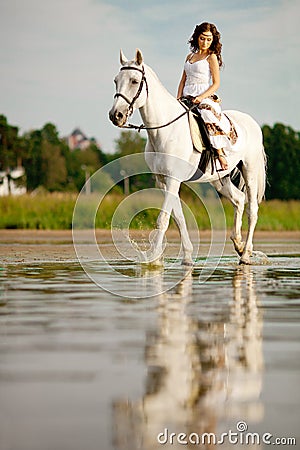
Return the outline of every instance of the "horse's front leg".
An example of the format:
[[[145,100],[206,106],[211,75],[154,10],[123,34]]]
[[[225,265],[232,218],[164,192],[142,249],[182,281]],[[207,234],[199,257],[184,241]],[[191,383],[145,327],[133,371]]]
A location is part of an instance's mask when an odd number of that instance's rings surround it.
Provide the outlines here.
[[[193,265],[192,257],[193,247],[191,240],[190,240],[186,224],[186,221],[183,212],[181,202],[178,195],[174,203],[173,211],[173,215],[179,229],[182,244],[183,252],[183,257],[182,264],[187,266]]]
[[[168,228],[171,214],[173,209],[176,215],[180,217],[179,205],[181,210],[179,195],[180,182],[177,180],[171,178],[167,178],[164,183],[164,192],[165,196],[161,211],[158,217],[156,227],[152,241],[152,245],[151,258],[152,262],[159,260],[162,256],[164,249],[163,243],[166,232]],[[182,217],[183,215],[182,211],[181,209]]]

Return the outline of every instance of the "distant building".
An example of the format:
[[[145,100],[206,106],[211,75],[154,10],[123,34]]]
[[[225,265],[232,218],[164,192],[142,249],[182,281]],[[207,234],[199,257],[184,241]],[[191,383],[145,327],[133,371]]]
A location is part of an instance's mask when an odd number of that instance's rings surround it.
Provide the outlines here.
[[[92,143],[96,143],[94,139],[90,139],[79,129],[81,128],[75,128],[68,138],[68,143],[70,150],[79,149],[83,150],[89,147]]]
[[[25,186],[20,184],[20,179],[25,176],[25,169],[21,166],[9,171],[0,171],[0,196],[13,195],[21,195],[25,194],[27,190]]]

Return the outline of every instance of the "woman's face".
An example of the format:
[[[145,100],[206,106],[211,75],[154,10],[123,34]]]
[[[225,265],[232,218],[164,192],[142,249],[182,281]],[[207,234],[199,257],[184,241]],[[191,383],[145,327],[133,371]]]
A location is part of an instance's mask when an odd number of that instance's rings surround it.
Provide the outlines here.
[[[200,51],[204,51],[208,50],[211,45],[213,41],[213,36],[211,32],[209,31],[205,31],[207,32],[204,32],[199,35],[198,42]]]

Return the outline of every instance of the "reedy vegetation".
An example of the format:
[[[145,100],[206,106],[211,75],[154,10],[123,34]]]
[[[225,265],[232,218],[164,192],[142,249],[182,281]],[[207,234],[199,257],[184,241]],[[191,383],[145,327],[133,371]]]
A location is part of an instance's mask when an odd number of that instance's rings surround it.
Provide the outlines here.
[[[0,228],[17,229],[71,229],[73,213],[77,195],[70,193],[49,193],[32,196],[28,194],[18,197],[9,196],[0,198]],[[257,229],[274,231],[291,230],[300,230],[300,201],[290,200],[291,201],[271,200],[261,203]],[[118,204],[124,199],[124,194],[110,193],[103,200],[95,219],[96,228],[110,229],[112,217]],[[183,193],[183,200],[189,207],[196,220],[199,230],[210,229],[210,220],[204,207],[200,204],[199,200]],[[147,229],[154,228],[158,213],[158,209],[146,209],[133,218],[130,224],[130,228],[137,229]],[[95,211],[99,201],[97,193],[86,197],[85,203],[87,214]],[[227,227],[231,228],[233,221],[233,209],[229,202],[223,201]],[[175,223],[171,221],[171,227],[175,227]]]

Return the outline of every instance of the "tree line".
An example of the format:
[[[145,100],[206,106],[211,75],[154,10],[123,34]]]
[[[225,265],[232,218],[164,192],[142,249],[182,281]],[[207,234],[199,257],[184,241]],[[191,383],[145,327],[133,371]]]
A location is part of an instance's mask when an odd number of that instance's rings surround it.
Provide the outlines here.
[[[138,133],[131,131],[121,131],[120,136],[115,142],[115,151],[112,155],[106,153],[93,142],[85,149],[70,149],[66,140],[60,137],[55,125],[51,123],[45,124],[41,129],[28,131],[21,135],[17,126],[10,125],[4,115],[0,115],[0,171],[6,172],[22,164],[25,169],[25,174],[23,182],[29,192],[39,188],[50,192],[59,191],[79,192],[86,180],[86,173],[91,174],[111,161],[123,156],[144,151],[146,139]],[[299,181],[300,165],[300,133],[295,131],[290,127],[277,122],[272,128],[265,124],[262,128],[265,150],[267,157],[267,178],[266,199],[300,199],[300,185]],[[135,191],[153,185],[152,175],[146,174],[133,177],[130,181],[130,190]]]

